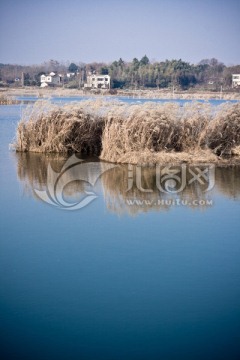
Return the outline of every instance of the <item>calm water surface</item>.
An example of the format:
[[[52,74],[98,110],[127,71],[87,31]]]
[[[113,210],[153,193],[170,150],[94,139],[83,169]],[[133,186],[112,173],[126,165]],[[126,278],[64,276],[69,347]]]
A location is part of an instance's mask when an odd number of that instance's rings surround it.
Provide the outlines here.
[[[188,186],[179,194],[161,194],[155,187],[154,169],[142,170],[142,187],[154,189],[151,193],[142,193],[137,188],[126,192],[129,170],[128,166],[119,166],[102,174],[93,191],[99,196],[84,208],[76,211],[68,211],[46,204],[36,196],[34,189],[44,190],[48,185],[47,167],[49,163],[55,171],[60,171],[66,159],[34,154],[16,154],[8,150],[8,145],[12,140],[21,112],[21,106],[0,106],[0,319],[1,359],[84,359],[112,359],[240,359],[240,351],[240,174],[240,168],[216,169],[215,185],[211,191],[204,192],[205,188],[196,182]],[[73,180],[64,189],[64,198],[68,201],[78,201],[89,188],[89,184]],[[158,205],[157,200],[175,199],[188,200],[188,205]],[[194,207],[193,200],[201,200],[203,205]],[[141,202],[130,202],[136,198]]]
[[[70,97],[58,96],[52,96],[48,97],[40,98],[36,96],[16,96],[16,99],[24,102],[28,102],[33,103],[38,100],[48,100],[56,104],[62,104],[72,102],[92,99],[96,99],[96,97],[86,96],[74,96]],[[119,100],[123,102],[132,104],[133,103],[139,104],[149,102],[159,103],[163,103],[174,102],[182,105],[186,103],[190,103],[193,101],[189,99],[151,99],[128,97],[120,96],[122,97],[114,96],[102,97],[109,100]],[[223,104],[227,102],[230,103],[236,103],[240,100],[231,100],[213,99],[205,100],[199,99],[198,102],[203,103],[209,103],[213,105],[219,105]]]

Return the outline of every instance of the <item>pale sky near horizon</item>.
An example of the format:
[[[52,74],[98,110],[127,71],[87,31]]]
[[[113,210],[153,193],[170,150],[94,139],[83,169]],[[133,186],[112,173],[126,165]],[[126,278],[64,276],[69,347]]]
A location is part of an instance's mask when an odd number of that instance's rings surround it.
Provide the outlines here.
[[[240,0],[143,0],[123,0],[119,1],[107,0],[70,0],[66,1],[58,0],[0,0],[0,63],[23,64],[39,64],[50,59],[61,61],[80,62],[111,62],[120,58],[129,61],[135,57],[140,58],[146,54],[150,60],[162,61],[166,59],[180,59],[193,63],[197,63],[202,59],[214,57],[228,65],[240,64]]]

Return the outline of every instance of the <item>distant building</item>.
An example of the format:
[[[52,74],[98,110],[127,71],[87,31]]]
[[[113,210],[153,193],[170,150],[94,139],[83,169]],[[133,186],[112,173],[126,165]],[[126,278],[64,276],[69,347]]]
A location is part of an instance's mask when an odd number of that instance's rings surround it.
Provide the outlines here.
[[[62,76],[60,74],[56,74],[53,72],[52,72],[48,75],[41,75],[40,79],[41,83],[41,87],[45,87],[50,85],[55,86],[60,86],[62,83]]]
[[[232,88],[234,88],[240,86],[240,74],[232,74]]]
[[[67,78],[71,78],[75,76],[77,74],[73,72],[71,72],[66,74]]]
[[[99,89],[110,89],[110,80],[111,80],[109,75],[100,75],[92,74],[88,76],[87,77],[87,83],[84,84],[85,89],[86,88]]]

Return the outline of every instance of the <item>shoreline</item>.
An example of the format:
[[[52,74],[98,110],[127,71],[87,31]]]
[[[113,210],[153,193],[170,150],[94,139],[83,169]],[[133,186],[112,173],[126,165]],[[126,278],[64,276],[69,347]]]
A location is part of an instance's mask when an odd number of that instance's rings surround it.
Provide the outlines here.
[[[209,150],[200,150],[195,152],[166,152],[162,151],[157,153],[142,154],[136,153],[130,153],[126,154],[118,161],[110,161],[106,159],[100,155],[99,158],[102,161],[113,163],[118,165],[125,164],[129,164],[139,166],[148,167],[152,167],[158,165],[169,166],[190,165],[211,164],[219,167],[240,166],[240,155],[232,155],[227,158],[221,157],[209,152]]]
[[[171,152],[164,152],[154,153],[155,157],[151,152],[151,157],[147,159],[146,155],[141,156],[141,154],[134,154],[136,161],[127,161],[127,157],[130,156],[133,158],[132,154],[126,154],[126,161],[111,161],[104,159],[101,155],[88,155],[78,152],[50,152],[28,151],[22,151],[14,149],[14,144],[9,144],[9,148],[17,155],[26,154],[24,155],[42,156],[50,160],[67,161],[68,158],[75,154],[78,158],[84,161],[99,162],[118,165],[119,166],[124,165],[128,165],[139,166],[149,168],[155,167],[159,165],[164,166],[179,166],[183,165],[190,166],[192,165],[197,166],[210,165],[214,165],[219,168],[237,167],[240,166],[240,155],[233,155],[226,158],[217,156],[213,157],[214,154],[207,151],[201,150],[198,154],[182,152],[177,153]]]
[[[207,150],[206,151],[202,150],[198,154],[182,152],[177,153],[171,152],[159,152],[154,154],[150,153],[149,156],[145,154],[133,153],[124,154],[124,158],[123,158],[118,161],[113,161],[106,159],[100,154],[99,156],[95,155],[94,158],[101,162],[106,163],[120,165],[128,165],[140,166],[149,168],[154,167],[159,165],[164,166],[199,165],[215,165],[216,167],[223,168],[240,166],[240,155],[232,155],[227,158],[219,157],[212,153]],[[66,159],[70,157],[75,154],[82,160],[92,159],[94,155],[88,155],[78,152],[71,152],[67,153],[63,152],[42,152],[34,150],[28,151],[22,151],[14,149],[14,144],[9,144],[9,147],[13,148],[13,151],[17,154],[30,154],[43,155],[54,159],[56,156],[56,159],[62,158]]]
[[[192,100],[209,100],[213,99],[224,100],[240,100],[240,92],[225,91],[221,92],[202,90],[198,90],[192,89],[188,91],[175,91],[173,92],[168,89],[164,89],[160,90],[156,89],[152,90],[132,90],[128,89],[124,90],[117,90],[115,94],[105,90],[100,90],[98,94],[96,91],[87,91],[80,89],[53,88],[45,89],[37,88],[0,88],[0,97],[3,96],[13,98],[17,96],[36,96],[40,98],[57,97],[70,97],[74,96],[89,97],[89,96],[98,98],[102,98],[103,96],[118,97],[126,97],[140,99],[170,99],[175,100],[179,99]]]

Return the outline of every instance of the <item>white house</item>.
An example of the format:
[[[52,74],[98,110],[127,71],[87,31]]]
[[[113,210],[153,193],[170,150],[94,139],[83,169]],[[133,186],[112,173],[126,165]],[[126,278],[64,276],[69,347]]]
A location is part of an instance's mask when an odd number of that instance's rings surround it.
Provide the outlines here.
[[[66,74],[67,78],[71,78],[75,76],[77,74],[73,72],[71,72]]]
[[[109,75],[102,75],[92,74],[88,76],[87,77],[87,83],[84,84],[85,89],[86,88],[101,89],[110,89],[110,82],[111,80]]]
[[[240,74],[232,74],[232,88],[240,86]]]
[[[62,76],[60,74],[56,74],[53,72],[52,72],[48,75],[41,75],[40,79],[41,83],[40,87],[45,87],[50,85],[54,86],[58,86],[62,84]]]

